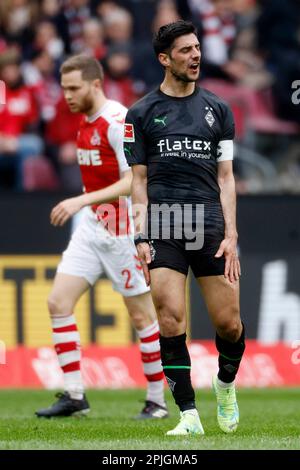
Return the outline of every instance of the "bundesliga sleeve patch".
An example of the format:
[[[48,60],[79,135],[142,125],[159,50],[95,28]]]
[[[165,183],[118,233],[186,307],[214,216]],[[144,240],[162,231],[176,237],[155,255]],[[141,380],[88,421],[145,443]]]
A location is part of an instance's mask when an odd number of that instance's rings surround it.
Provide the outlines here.
[[[135,142],[135,139],[134,128],[133,124],[129,123],[125,123],[124,128],[124,142]]]

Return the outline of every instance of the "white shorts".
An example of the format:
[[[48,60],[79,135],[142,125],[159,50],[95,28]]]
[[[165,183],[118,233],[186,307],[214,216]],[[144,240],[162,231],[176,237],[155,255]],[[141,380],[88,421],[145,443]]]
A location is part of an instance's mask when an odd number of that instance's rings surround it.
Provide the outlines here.
[[[72,236],[67,249],[63,252],[62,259],[57,269],[58,273],[68,274],[85,278],[92,286],[103,273],[112,281],[114,289],[126,297],[134,296],[148,292],[150,289],[146,284],[143,273],[132,237],[128,236],[116,237],[110,235],[97,220],[95,215],[89,207],[84,212],[79,224]]]

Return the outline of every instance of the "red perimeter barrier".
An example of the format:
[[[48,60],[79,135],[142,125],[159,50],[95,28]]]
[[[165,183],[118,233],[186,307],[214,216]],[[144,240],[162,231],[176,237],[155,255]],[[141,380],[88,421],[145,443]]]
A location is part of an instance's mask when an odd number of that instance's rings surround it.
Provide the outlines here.
[[[300,386],[300,341],[296,342],[290,346],[280,343],[268,346],[260,344],[253,340],[248,340],[245,355],[241,364],[237,380],[238,385],[244,387]],[[96,346],[83,348],[82,370],[85,384],[87,388],[127,388],[144,387],[146,383],[143,373],[138,346],[134,345],[126,348],[107,348]],[[20,347],[7,351],[0,363],[0,388],[45,388],[50,389],[63,388],[63,380],[54,349],[50,347],[31,349],[24,347]],[[217,372],[217,353],[213,341],[192,341],[189,346],[192,362],[192,380],[195,388],[210,387],[212,375]]]

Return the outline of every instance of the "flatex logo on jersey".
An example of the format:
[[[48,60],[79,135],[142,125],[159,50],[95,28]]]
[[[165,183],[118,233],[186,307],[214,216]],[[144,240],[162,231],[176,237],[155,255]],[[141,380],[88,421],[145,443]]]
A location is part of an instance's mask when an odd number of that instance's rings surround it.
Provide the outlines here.
[[[186,137],[184,139],[178,140],[174,140],[171,138],[161,139],[157,144],[162,158],[163,157],[177,157],[187,159],[202,159],[209,160],[211,157],[211,142],[202,140],[193,140]]]

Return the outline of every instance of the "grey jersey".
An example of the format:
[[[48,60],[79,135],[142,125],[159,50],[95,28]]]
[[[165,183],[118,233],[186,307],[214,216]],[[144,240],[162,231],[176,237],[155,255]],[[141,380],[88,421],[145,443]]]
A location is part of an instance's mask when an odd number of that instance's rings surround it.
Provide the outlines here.
[[[234,137],[234,123],[231,110],[222,100],[207,90],[196,87],[193,94],[182,98],[171,97],[165,94],[158,89],[150,93],[133,105],[127,113],[125,125],[124,150],[127,161],[130,166],[138,164],[147,165],[148,191],[149,203],[202,203],[219,202],[219,195],[220,191],[217,180],[217,168],[218,162],[232,158],[232,141]],[[227,152],[231,145],[231,151]]]

